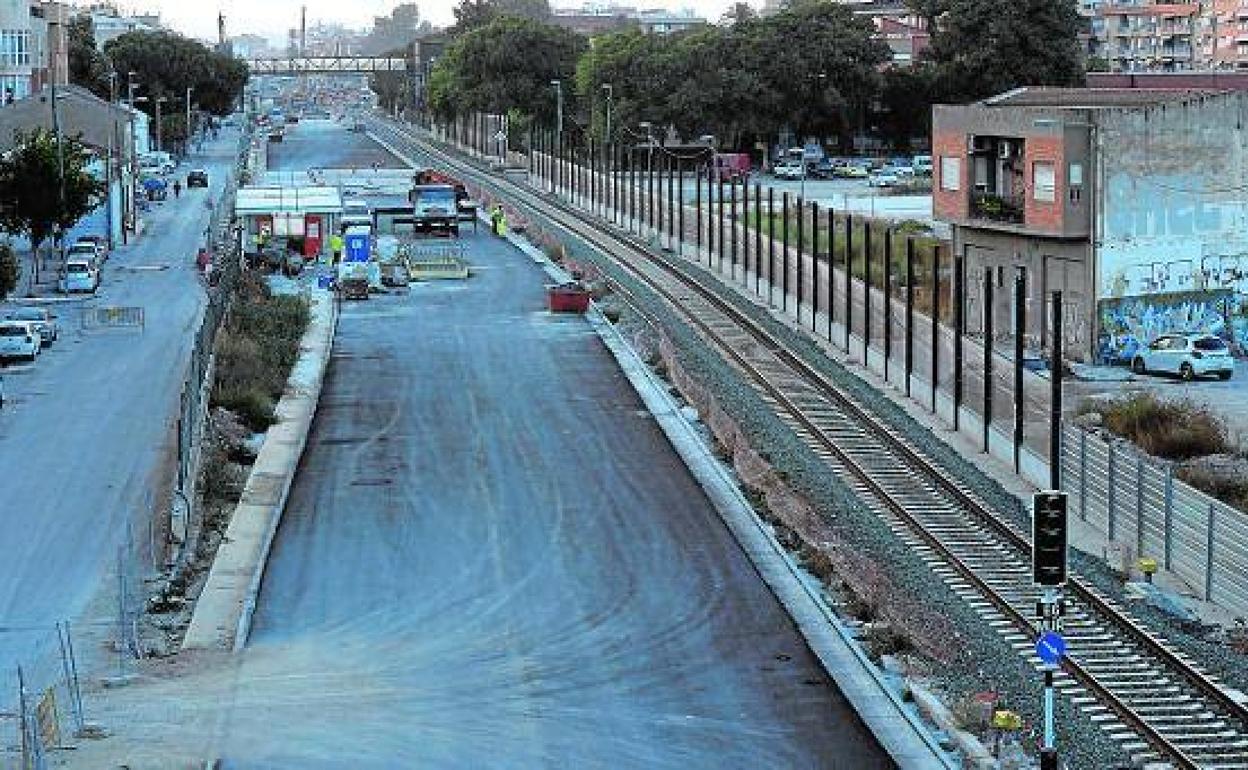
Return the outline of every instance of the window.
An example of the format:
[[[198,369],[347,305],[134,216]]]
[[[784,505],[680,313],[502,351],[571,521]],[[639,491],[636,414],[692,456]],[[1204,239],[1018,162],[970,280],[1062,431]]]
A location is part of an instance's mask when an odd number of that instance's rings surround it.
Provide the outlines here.
[[[1068,188],[1069,198],[1071,203],[1076,203],[1080,202],[1082,197],[1083,169],[1082,164],[1078,163],[1070,163],[1068,166]]]
[[[1050,162],[1038,162],[1033,164],[1033,200],[1041,202],[1054,202],[1056,194],[1055,171],[1054,164]]]
[[[27,30],[0,30],[0,66],[29,66],[31,62],[31,32]]]
[[[941,189],[945,191],[958,191],[960,188],[960,158],[954,157],[942,156],[940,160],[940,179]]]

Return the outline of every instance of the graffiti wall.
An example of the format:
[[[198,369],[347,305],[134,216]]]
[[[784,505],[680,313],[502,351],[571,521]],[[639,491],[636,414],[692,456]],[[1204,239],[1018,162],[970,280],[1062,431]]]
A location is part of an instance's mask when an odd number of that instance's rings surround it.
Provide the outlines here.
[[[1128,364],[1136,351],[1161,334],[1171,332],[1207,332],[1223,337],[1238,355],[1248,353],[1248,294],[1221,290],[1191,292],[1105,300],[1099,303],[1099,331],[1097,357],[1100,362],[1111,364]]]

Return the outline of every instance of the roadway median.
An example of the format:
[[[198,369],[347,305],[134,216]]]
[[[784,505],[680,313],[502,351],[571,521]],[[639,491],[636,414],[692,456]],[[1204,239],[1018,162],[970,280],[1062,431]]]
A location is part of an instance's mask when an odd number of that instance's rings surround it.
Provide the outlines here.
[[[277,423],[268,430],[195,606],[181,648],[237,651],[245,644],[272,543],[313,422],[330,353],[338,314],[331,293],[318,291],[311,294],[311,321],[300,342],[300,353],[287,382],[287,387],[276,408]]]

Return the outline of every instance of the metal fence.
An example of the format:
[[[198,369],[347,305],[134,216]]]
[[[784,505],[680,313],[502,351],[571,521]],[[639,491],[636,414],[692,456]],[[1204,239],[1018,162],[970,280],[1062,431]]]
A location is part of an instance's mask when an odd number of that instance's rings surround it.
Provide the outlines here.
[[[89,330],[103,328],[136,328],[142,330],[145,324],[145,315],[143,307],[131,306],[89,306],[82,308],[80,319],[82,330]]]
[[[1248,515],[1205,494],[1176,478],[1174,464],[1147,456],[1125,441],[1107,440],[1080,427],[1067,425],[1064,430],[1062,466],[1063,486],[1070,494],[1072,513],[1104,534],[1110,543],[1127,549],[1126,558],[1150,557],[1192,587],[1202,599],[1215,602],[1237,614],[1248,615]]]

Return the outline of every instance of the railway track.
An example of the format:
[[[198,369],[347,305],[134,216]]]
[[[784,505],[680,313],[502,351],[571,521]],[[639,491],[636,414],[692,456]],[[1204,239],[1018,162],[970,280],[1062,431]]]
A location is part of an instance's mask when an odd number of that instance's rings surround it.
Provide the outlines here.
[[[682,258],[656,254],[624,235],[601,229],[602,223],[586,213],[486,171],[456,154],[415,138],[387,122],[375,122],[375,132],[395,144],[451,168],[471,182],[496,190],[609,254],[619,266],[665,299],[735,366],[779,416],[863,501],[993,628],[1034,665],[1041,665],[1032,648],[1038,632],[1033,615],[1040,594],[1031,582],[1029,541],[972,490],[945,471],[906,437],[880,420],[741,310],[704,286],[707,276]],[[1068,656],[1054,678],[1060,691],[1119,743],[1139,767],[1248,769],[1248,709],[1239,698],[1121,606],[1075,574],[1068,585],[1063,633],[1068,642]]]

